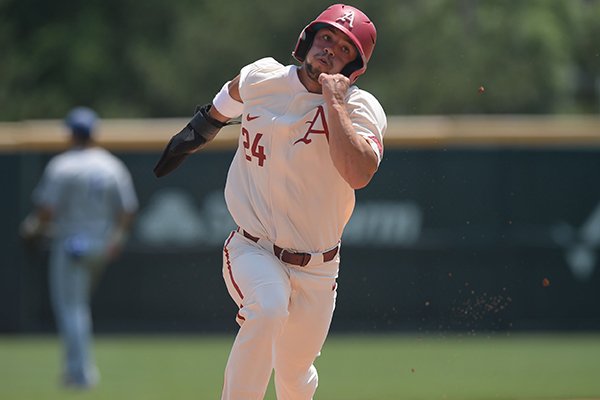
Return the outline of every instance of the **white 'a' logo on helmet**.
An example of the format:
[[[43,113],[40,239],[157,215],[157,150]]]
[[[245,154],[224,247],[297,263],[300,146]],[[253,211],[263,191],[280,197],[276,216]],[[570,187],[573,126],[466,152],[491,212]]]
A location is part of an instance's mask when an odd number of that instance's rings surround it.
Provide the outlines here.
[[[348,22],[350,28],[353,28],[354,15],[354,11],[350,10],[350,11],[345,12],[342,16],[337,19],[336,22]]]

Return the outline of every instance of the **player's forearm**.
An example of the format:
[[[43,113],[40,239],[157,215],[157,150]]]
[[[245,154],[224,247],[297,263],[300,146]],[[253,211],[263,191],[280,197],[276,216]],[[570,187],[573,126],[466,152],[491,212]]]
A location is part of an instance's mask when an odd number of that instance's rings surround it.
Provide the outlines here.
[[[372,149],[366,140],[355,132],[351,121],[343,104],[340,104],[334,101],[330,105],[328,115],[329,128],[330,132],[329,137],[329,144],[330,154],[334,165],[344,180],[354,189],[359,189],[365,187],[371,180],[377,169],[377,159]]]
[[[163,151],[159,160],[154,168],[154,172],[157,177],[165,176],[177,168],[191,154],[205,147],[227,123],[230,119],[241,114],[243,107],[239,91],[239,75],[232,80],[227,82],[211,103],[198,108],[193,118],[180,132],[173,136]]]
[[[131,212],[122,212],[119,216],[116,222],[115,227],[111,235],[108,246],[107,250],[109,259],[115,259],[121,251],[128,239],[130,230],[135,217],[135,213]]]
[[[115,225],[116,230],[119,230],[127,232],[130,230],[136,215],[134,212],[122,212],[119,216],[116,226]]]
[[[243,103],[239,91],[239,82],[240,78],[238,74],[236,77],[229,81],[215,97],[213,100],[213,106],[209,111],[210,116],[220,122],[225,123],[242,112]]]

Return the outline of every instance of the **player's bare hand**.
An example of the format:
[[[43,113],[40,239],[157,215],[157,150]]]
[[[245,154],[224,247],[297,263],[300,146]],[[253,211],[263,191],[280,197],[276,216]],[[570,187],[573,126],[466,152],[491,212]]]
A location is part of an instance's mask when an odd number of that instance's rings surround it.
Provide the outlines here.
[[[345,76],[341,74],[331,74],[321,73],[318,80],[322,87],[322,92],[325,99],[331,100],[335,100],[340,103],[344,103],[347,91],[350,86],[350,80]]]
[[[121,245],[117,243],[110,243],[107,249],[106,253],[106,257],[108,261],[112,262],[114,261],[121,255],[122,251],[122,245]]]

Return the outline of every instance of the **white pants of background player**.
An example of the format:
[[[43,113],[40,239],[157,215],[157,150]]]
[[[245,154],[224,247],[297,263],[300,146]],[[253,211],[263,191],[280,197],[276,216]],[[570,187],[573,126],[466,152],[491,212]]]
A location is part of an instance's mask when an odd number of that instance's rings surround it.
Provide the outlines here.
[[[273,369],[277,396],[278,400],[311,400],[317,387],[318,375],[313,363],[319,354],[327,335],[335,306],[337,290],[336,279],[338,274],[339,256],[326,263],[313,261],[303,268],[283,263],[273,253],[272,243],[261,239],[256,243],[248,239],[238,232],[232,232],[225,244],[223,258],[223,275],[230,295],[240,308],[236,318],[240,328],[230,353],[225,372],[222,400],[263,400]]]
[[[93,387],[98,381],[99,375],[92,354],[92,321],[90,305],[91,289],[95,271],[88,259],[75,259],[65,248],[65,242],[59,239],[54,241],[49,262],[49,283],[50,295],[57,327],[63,342],[64,354],[63,384],[83,388]]]

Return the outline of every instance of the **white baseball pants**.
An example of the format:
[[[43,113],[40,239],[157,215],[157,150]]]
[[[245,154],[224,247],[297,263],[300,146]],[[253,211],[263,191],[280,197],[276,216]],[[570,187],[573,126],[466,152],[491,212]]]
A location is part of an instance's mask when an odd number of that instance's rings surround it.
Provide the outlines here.
[[[73,260],[65,251],[62,240],[56,240],[53,245],[50,261],[49,278],[50,294],[57,327],[64,345],[64,357],[65,361],[64,376],[64,383],[84,387],[94,386],[98,380],[98,373],[92,354],[92,322],[90,301],[92,272],[89,267]]]
[[[330,262],[312,263],[303,268],[283,263],[273,253],[272,244],[262,238],[256,243],[234,230],[226,241],[223,252],[223,274],[230,296],[240,308],[236,318],[240,328],[231,350],[225,372],[222,400],[263,400],[273,369],[276,391],[278,400],[311,400],[317,387],[318,375],[313,363],[320,352],[328,333],[335,305],[337,290],[336,280],[339,266],[339,254]]]

